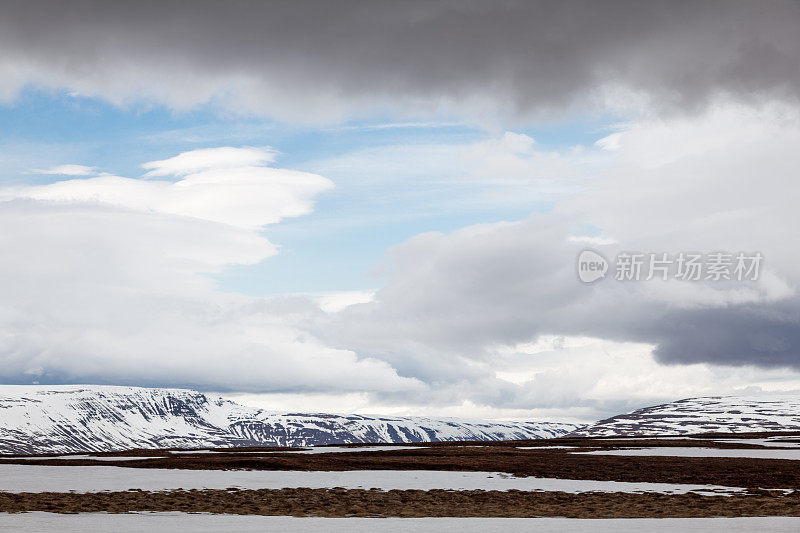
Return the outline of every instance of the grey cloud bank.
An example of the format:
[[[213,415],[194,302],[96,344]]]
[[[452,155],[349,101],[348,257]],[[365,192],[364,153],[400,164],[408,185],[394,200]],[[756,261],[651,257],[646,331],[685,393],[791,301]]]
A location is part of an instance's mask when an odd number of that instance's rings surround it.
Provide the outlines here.
[[[647,110],[688,110],[702,105],[719,93],[752,101],[765,94],[795,101],[800,93],[799,36],[800,12],[795,2],[590,1],[396,2],[378,1],[168,2],[12,1],[0,5],[0,93],[9,99],[28,84],[65,89],[122,103],[150,101],[182,109],[212,101],[239,112],[264,114],[285,119],[334,120],[373,109],[398,107],[405,113],[447,112],[512,117],[559,112],[591,100],[595,106],[629,106],[632,100],[647,105]]]

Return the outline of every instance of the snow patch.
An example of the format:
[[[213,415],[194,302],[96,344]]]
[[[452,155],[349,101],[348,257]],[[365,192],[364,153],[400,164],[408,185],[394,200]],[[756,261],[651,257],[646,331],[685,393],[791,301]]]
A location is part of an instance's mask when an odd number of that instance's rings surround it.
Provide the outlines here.
[[[574,493],[595,491],[604,492],[651,492],[669,494],[684,494],[688,492],[724,496],[744,491],[744,488],[704,485],[560,479],[552,478],[520,477],[498,472],[362,470],[358,471],[277,471],[148,469],[107,466],[57,466],[0,464],[0,492],[82,492],[124,491],[134,489],[149,491],[238,488],[242,489],[329,488],[400,490],[483,490],[560,491]]]

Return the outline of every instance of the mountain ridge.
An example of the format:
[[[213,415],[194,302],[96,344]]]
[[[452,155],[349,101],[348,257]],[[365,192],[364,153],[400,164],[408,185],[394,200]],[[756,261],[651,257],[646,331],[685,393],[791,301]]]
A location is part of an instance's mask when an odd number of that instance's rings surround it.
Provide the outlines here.
[[[232,447],[241,446],[305,446],[329,444],[372,443],[399,443],[464,440],[509,440],[545,438],[562,436],[577,428],[575,424],[527,421],[513,422],[449,418],[291,413],[271,411],[245,406],[229,400],[192,390],[98,385],[0,385],[0,453],[12,454],[62,453],[115,451],[127,449]]]
[[[599,437],[681,435],[711,433],[738,433],[784,431],[800,431],[800,394],[748,396],[712,396],[688,398],[643,408],[611,417],[583,427],[569,433],[568,437]]]

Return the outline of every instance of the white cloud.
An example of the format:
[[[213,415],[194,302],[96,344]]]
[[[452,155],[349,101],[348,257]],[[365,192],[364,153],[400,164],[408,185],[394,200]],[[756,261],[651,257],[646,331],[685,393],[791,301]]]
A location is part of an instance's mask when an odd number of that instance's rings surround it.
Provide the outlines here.
[[[605,150],[612,151],[618,151],[621,147],[621,143],[623,134],[620,132],[616,132],[598,140],[595,144]]]
[[[425,144],[395,145],[372,147],[313,163],[310,168],[315,171],[338,174],[343,174],[345,179],[359,178],[377,180],[382,184],[393,181],[408,180],[428,180],[432,182],[465,183],[485,184],[495,187],[499,185],[515,185],[529,187],[537,182],[554,181],[553,188],[562,191],[576,192],[575,186],[569,181],[592,176],[607,165],[609,157],[598,150],[588,150],[580,146],[557,150],[537,147],[535,140],[528,135],[507,131],[483,140],[460,144]]]
[[[14,230],[0,233],[0,246],[9,251],[0,262],[0,379],[15,382],[89,382],[187,386],[245,391],[296,390],[410,391],[420,386],[415,380],[400,378],[387,363],[324,345],[299,326],[290,309],[279,302],[219,292],[209,276],[230,265],[254,264],[277,252],[275,248],[261,233],[260,226],[308,211],[315,195],[331,186],[329,181],[317,175],[267,167],[231,167],[231,158],[218,163],[226,168],[208,168],[186,176],[176,182],[141,180],[111,176],[71,180],[48,185],[0,188],[0,226]],[[312,302],[301,303],[298,313],[322,313]],[[182,160],[192,161],[191,153]]]
[[[98,172],[96,167],[72,164],[65,164],[51,167],[47,169],[36,169],[32,172],[39,174],[57,175],[74,176],[85,176],[98,174]]]
[[[315,297],[319,307],[324,311],[330,313],[335,313],[353,305],[370,302],[374,299],[375,291],[361,290],[363,291],[347,291],[331,293]]]
[[[562,182],[586,177],[598,168],[603,158],[600,154],[587,153],[580,145],[570,149],[552,150],[537,148],[534,139],[527,135],[511,132],[506,132],[501,136],[469,145],[462,148],[456,160],[462,165],[460,172],[462,179],[485,181],[489,183],[519,182],[529,184],[542,180],[556,180]],[[568,183],[560,186],[566,188]]]
[[[451,383],[439,382],[432,386],[416,388],[414,396],[349,392],[337,394],[287,392],[264,394],[234,394],[232,399],[267,409],[346,413],[472,417],[532,419],[555,419],[585,423],[633,409],[689,397],[732,394],[767,394],[775,390],[800,390],[800,371],[784,368],[766,370],[749,367],[725,367],[703,364],[664,366],[654,359],[651,346],[641,343],[618,342],[588,337],[544,336],[535,343],[494,347],[487,369],[489,376],[480,380]]]
[[[271,163],[275,160],[276,151],[270,148],[240,147],[219,147],[213,148],[199,149],[182,153],[169,159],[144,163],[142,167],[149,170],[145,175],[149,177],[174,175],[181,176],[211,169],[226,169],[242,167],[262,166]]]
[[[800,383],[800,371],[784,368],[762,370],[751,367],[721,367],[703,363],[664,366],[653,357],[653,346],[641,343],[619,342],[587,337],[550,337],[550,343],[540,342],[533,346],[503,347],[493,364],[503,378],[520,386],[514,402],[524,405],[583,405],[609,414],[648,405],[652,405],[689,397],[743,393],[747,389],[756,394],[759,390],[767,391],[778,383],[786,390],[796,389]]]
[[[604,237],[579,235],[581,236],[570,235],[567,239],[571,242],[600,247],[615,244],[617,241],[613,239]]]
[[[592,146],[551,149],[538,146],[530,136],[512,132],[503,132],[477,141],[373,146],[303,164],[303,169],[327,176],[335,181],[340,192],[360,200],[347,211],[347,220],[338,223],[360,223],[381,221],[453,214],[459,217],[481,212],[494,219],[513,208],[516,212],[539,209],[584,189],[611,163],[612,156]]]
[[[317,175],[292,170],[253,165],[270,158],[272,151],[231,148],[227,147],[186,152],[168,160],[148,163],[146,168],[154,168],[155,175],[176,174],[183,176],[177,181],[141,180],[108,175],[85,179],[66,180],[46,185],[12,187],[0,189],[0,199],[25,198],[53,202],[106,204],[121,208],[191,217],[249,228],[255,228],[280,221],[282,218],[300,216],[311,211],[314,198],[320,193],[333,187],[332,181]]]

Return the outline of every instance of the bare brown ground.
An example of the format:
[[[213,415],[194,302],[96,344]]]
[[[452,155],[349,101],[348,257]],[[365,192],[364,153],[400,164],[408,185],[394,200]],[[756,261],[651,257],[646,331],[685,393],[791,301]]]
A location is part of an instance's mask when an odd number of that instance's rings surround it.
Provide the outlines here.
[[[152,492],[137,491],[87,494],[63,493],[0,493],[0,512],[18,512],[41,511],[60,513],[96,512],[121,513],[136,511],[167,511],[296,516],[345,517],[530,517],[553,516],[577,518],[709,517],[770,516],[800,516],[800,495],[782,496],[758,495],[723,497],[719,496],[606,493],[573,494],[558,492],[443,491],[395,490],[385,492],[374,490],[314,489],[250,490],[219,490]]]
[[[650,440],[646,439],[597,439],[575,438],[508,442],[426,443],[412,449],[314,454],[299,454],[283,448],[251,448],[221,449],[219,454],[170,454],[168,450],[132,450],[99,456],[155,457],[159,459],[96,461],[90,459],[4,458],[3,462],[26,464],[119,466],[138,468],[292,470],[428,470],[505,472],[521,476],[639,482],[709,484],[749,488],[748,493],[725,497],[720,496],[612,493],[569,494],[561,492],[406,490],[285,489],[277,490],[202,490],[158,492],[136,491],[82,494],[74,493],[0,493],[0,512],[48,511],[61,513],[96,512],[168,511],[332,517],[360,516],[435,517],[512,517],[557,516],[579,518],[609,518],[751,516],[800,516],[800,461],[766,459],[609,456],[573,454],[571,449],[522,450],[518,446],[572,446],[588,450],[638,446],[692,446],[726,448],[760,448],[746,443],[716,443],[709,439],[733,435],[708,435],[703,437]],[[771,488],[795,489],[795,493],[785,494],[760,490]],[[786,435],[786,442],[798,442],[798,434]],[[736,437],[762,437],[775,434],[736,435]]]
[[[24,460],[15,461],[24,464],[122,466],[137,468],[170,468],[199,470],[220,469],[333,471],[354,470],[427,470],[504,472],[522,476],[611,481],[710,484],[750,488],[777,488],[800,489],[800,461],[769,459],[608,456],[574,454],[571,449],[550,449],[522,450],[516,446],[574,446],[585,449],[612,449],[624,446],[695,446],[725,448],[757,448],[743,443],[716,443],[710,440],[697,438],[668,440],[624,439],[607,440],[583,439],[556,439],[491,443],[441,443],[420,445],[417,449],[402,449],[394,451],[370,451],[346,453],[300,454],[281,448],[249,448],[227,449],[218,454],[184,454],[170,455],[164,451],[140,450],[100,455],[153,456],[164,455],[157,459],[114,461],[94,461],[90,459]],[[4,463],[16,462],[5,458]]]

